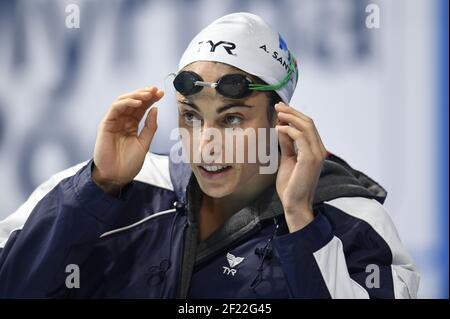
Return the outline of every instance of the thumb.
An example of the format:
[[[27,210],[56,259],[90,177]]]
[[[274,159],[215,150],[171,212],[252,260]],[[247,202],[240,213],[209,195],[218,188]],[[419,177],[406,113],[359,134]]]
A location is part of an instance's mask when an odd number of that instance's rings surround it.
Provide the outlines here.
[[[149,150],[154,135],[157,129],[157,108],[156,106],[152,108],[151,108],[148,113],[145,120],[145,124],[138,138],[140,142],[144,147],[147,152]]]

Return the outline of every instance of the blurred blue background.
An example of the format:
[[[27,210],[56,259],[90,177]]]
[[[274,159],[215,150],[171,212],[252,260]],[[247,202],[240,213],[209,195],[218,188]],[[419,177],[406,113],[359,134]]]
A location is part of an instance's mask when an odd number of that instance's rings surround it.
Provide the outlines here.
[[[314,118],[327,148],[382,184],[389,192],[386,204],[404,243],[413,256],[422,274],[419,296],[423,298],[448,298],[448,0],[402,0],[367,1],[363,0],[260,0],[254,1],[158,0],[40,0],[0,1],[0,219],[14,212],[36,186],[60,170],[91,157],[98,123],[111,103],[118,95],[148,85],[157,85],[163,88],[166,74],[176,71],[179,58],[192,37],[203,27],[224,14],[244,10],[260,15],[280,32],[299,61],[300,72],[299,85],[290,104]],[[168,133],[176,124],[176,108],[169,94],[159,104],[159,128],[152,147],[155,152],[167,152],[171,144]],[[65,10],[69,4],[78,4],[80,11],[80,28],[67,28],[66,19],[69,14]],[[369,29],[366,25],[368,4],[376,4],[380,9],[380,27]]]

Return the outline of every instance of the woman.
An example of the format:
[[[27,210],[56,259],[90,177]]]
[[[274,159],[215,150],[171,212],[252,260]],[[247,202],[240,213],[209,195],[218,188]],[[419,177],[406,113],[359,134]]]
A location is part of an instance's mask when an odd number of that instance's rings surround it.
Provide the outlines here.
[[[189,163],[178,162],[169,157],[147,153],[157,127],[157,108],[150,108],[142,131],[138,133],[138,124],[151,106],[165,95],[157,87],[146,87],[121,96],[114,102],[99,126],[93,159],[61,173],[38,189],[21,209],[3,222],[4,233],[8,230],[0,257],[0,297],[7,297],[248,298],[407,298],[416,296],[419,278],[412,261],[402,246],[392,222],[382,206],[387,193],[377,183],[327,152],[311,119],[288,105],[296,85],[298,73],[296,62],[283,39],[260,18],[249,13],[235,13],[220,18],[205,28],[192,40],[181,59],[174,83],[177,93],[180,131],[187,132],[181,141]],[[271,154],[278,162],[278,170],[262,174],[261,160],[249,161],[252,152],[271,151],[266,144],[251,148],[251,131],[260,142],[263,135],[269,140],[271,128],[276,128],[279,138],[279,153]],[[237,136],[244,139],[246,161],[225,159],[229,151],[238,154]],[[223,138],[230,131],[238,131],[230,144]],[[214,128],[222,138],[214,140],[206,133]]]

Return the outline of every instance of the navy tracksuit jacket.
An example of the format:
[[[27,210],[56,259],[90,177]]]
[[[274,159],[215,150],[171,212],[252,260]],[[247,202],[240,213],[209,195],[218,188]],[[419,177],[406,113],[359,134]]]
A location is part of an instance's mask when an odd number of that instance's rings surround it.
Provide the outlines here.
[[[202,243],[197,240],[200,189],[188,165],[172,163],[167,156],[148,153],[140,173],[117,199],[102,192],[91,179],[92,161],[80,164],[57,174],[40,186],[16,212],[0,223],[0,298],[38,297],[43,298],[267,298],[416,298],[419,276],[411,259],[403,247],[389,216],[382,205],[386,196],[384,189],[365,175],[353,169],[338,157],[330,155],[324,163],[315,198],[315,219],[303,229],[292,233],[288,233],[281,204],[274,186],[270,187],[253,203],[235,214],[218,230]]]

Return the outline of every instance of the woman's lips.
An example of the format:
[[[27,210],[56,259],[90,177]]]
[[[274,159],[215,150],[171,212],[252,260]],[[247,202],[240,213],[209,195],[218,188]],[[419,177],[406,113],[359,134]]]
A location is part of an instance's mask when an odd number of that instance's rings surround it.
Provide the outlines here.
[[[219,179],[224,177],[229,174],[232,168],[232,166],[215,165],[200,165],[199,168],[200,174],[201,172],[202,177],[210,179]]]

